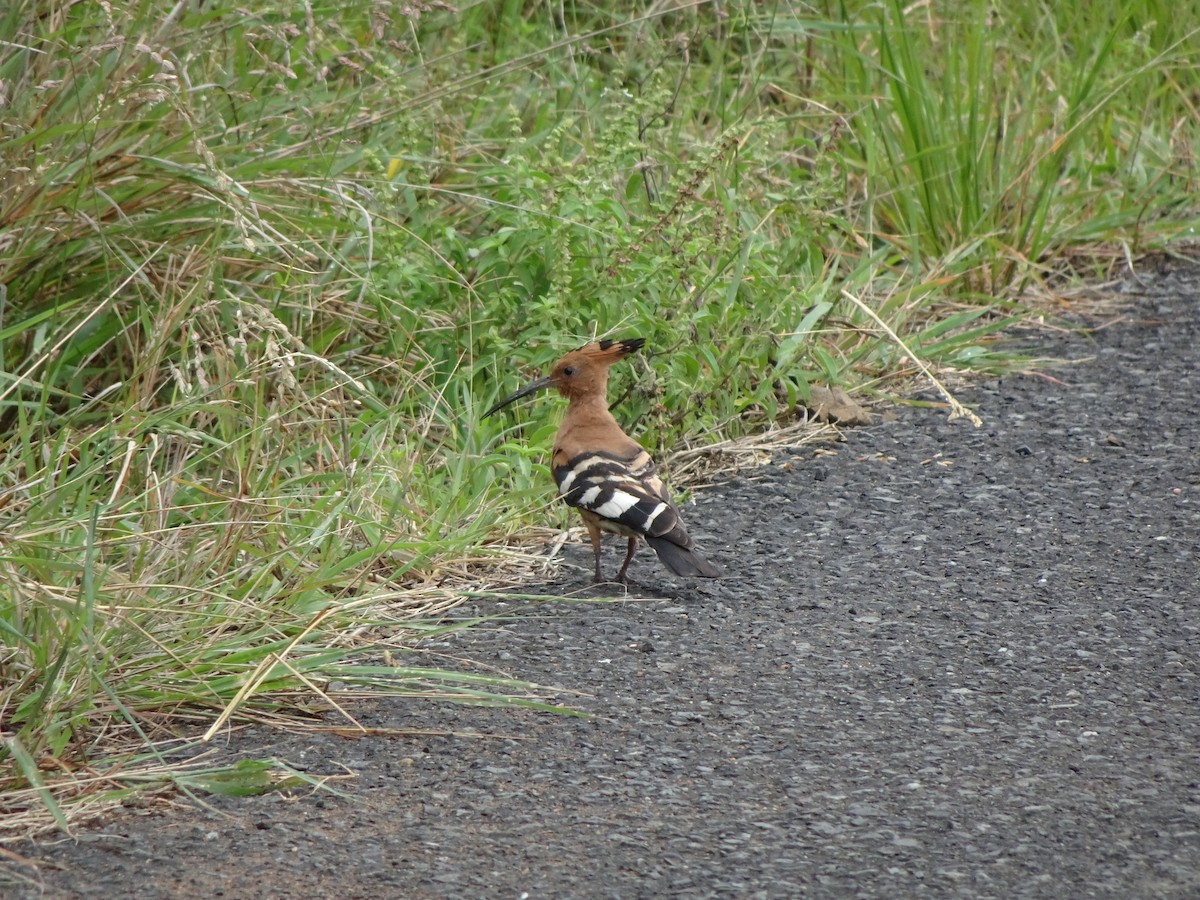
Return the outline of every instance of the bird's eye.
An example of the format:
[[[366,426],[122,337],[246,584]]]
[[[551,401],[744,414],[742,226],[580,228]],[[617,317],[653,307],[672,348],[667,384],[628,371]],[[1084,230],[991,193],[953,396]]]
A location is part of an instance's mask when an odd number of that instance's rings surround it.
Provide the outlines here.
[[[571,366],[566,366],[563,370],[563,375],[569,377],[573,376],[576,372],[575,367]]]

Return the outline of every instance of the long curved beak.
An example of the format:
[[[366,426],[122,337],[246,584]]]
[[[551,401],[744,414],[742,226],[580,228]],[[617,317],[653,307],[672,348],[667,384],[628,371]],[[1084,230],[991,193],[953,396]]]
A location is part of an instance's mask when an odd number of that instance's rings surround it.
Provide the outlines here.
[[[483,414],[483,418],[486,418],[514,401],[547,387],[552,383],[552,379],[549,376],[538,379],[526,385],[507,397],[499,401],[495,404]]]

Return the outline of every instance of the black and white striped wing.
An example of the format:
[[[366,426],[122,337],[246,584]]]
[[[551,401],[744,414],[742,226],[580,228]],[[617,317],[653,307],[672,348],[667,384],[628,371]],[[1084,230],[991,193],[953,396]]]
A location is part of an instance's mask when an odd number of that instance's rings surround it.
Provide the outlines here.
[[[642,451],[630,458],[599,451],[579,454],[554,467],[553,474],[561,496],[568,505],[587,512],[606,522],[618,527],[614,529],[652,537],[665,537],[687,547],[690,542],[648,454]]]

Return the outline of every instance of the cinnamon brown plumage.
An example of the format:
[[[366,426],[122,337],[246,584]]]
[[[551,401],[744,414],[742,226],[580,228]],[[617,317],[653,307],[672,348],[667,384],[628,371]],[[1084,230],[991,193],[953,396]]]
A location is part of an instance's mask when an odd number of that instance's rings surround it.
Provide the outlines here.
[[[606,394],[608,367],[644,346],[643,338],[595,341],[566,354],[553,366],[550,374],[529,384],[500,401],[485,413],[485,417],[518,399],[546,387],[554,387],[570,402],[553,444],[551,469],[562,500],[579,511],[590,536],[595,558],[595,581],[604,581],[600,567],[601,533],[607,531],[628,537],[627,554],[617,576],[618,582],[627,583],[627,571],[640,539],[644,537],[666,567],[679,576],[717,577],[720,571],[698,553],[648,453],[638,443],[624,433],[608,409]]]

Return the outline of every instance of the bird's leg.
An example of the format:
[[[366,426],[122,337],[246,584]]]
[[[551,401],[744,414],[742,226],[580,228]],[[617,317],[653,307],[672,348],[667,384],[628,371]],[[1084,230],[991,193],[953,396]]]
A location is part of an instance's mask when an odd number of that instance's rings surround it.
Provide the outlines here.
[[[604,583],[604,579],[601,573],[600,561],[601,559],[601,529],[592,522],[585,519],[585,524],[588,530],[590,539],[593,549],[595,562],[594,583]]]
[[[627,554],[617,576],[617,582],[628,585],[627,570],[635,554],[638,542],[638,538],[634,537],[629,537]]]

